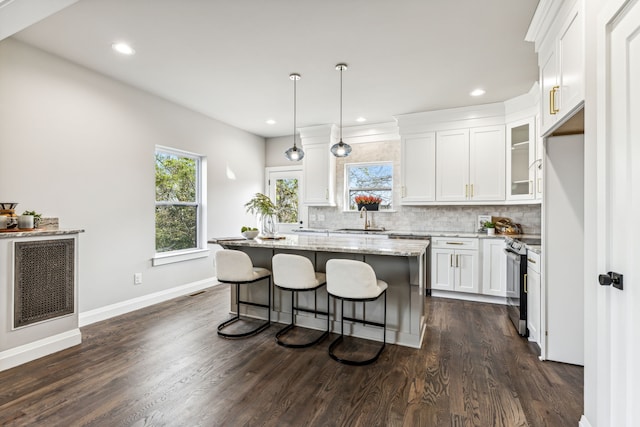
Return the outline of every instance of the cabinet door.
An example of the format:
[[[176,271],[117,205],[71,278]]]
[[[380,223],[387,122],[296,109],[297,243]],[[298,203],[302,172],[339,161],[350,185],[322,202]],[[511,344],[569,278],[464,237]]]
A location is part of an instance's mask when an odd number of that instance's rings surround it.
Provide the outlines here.
[[[539,52],[542,59],[540,66],[541,103],[541,125],[543,134],[556,123],[559,104],[558,103],[559,95],[558,74],[556,60],[556,53],[555,48],[551,48],[544,57],[544,52]]]
[[[505,200],[505,127],[501,125],[470,129],[469,156],[469,199],[476,201],[488,201]]]
[[[329,147],[325,144],[313,144],[304,146],[305,156],[303,160],[304,181],[303,179],[304,191],[303,193],[304,201],[307,205],[318,206],[330,206],[334,204],[333,197],[333,192],[334,172],[332,169]]]
[[[507,174],[508,178],[507,193],[507,199],[512,200],[530,200],[535,197],[534,192],[535,169],[534,165],[535,157],[534,118],[524,120],[507,124]]]
[[[470,293],[478,293],[479,289],[478,254],[476,251],[456,251],[454,255],[455,257],[454,263],[456,275],[454,288],[458,291]]]
[[[542,202],[543,194],[543,175],[544,144],[544,138],[542,138],[539,129],[539,118],[535,118],[538,125],[536,128],[538,131],[535,136],[536,142],[536,149],[535,174],[535,199]]]
[[[402,177],[401,204],[409,205],[435,201],[435,167],[436,139],[435,132],[430,132],[425,134],[403,137],[401,144],[401,173]]]
[[[540,330],[541,308],[541,299],[540,274],[529,268],[526,278],[527,302],[527,327],[529,331],[529,340],[539,343],[540,341]]]
[[[436,132],[436,201],[466,201],[469,193],[469,129],[461,130]]]
[[[505,243],[503,239],[484,239],[482,251],[482,294],[506,297],[506,255],[504,251]]]
[[[454,268],[455,256],[453,250],[445,249],[438,249],[434,248],[432,251],[432,262],[431,266],[432,270],[432,280],[431,285],[432,289],[447,290],[451,291],[454,290]]]
[[[558,115],[565,118],[584,98],[584,34],[583,13],[580,12],[581,8],[580,1],[577,2],[562,26],[558,40],[559,83],[560,89],[559,110]]]

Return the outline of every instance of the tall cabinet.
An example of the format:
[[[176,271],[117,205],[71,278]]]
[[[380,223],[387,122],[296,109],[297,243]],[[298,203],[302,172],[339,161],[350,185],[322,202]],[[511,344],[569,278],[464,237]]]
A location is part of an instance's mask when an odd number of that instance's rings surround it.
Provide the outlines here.
[[[330,147],[336,142],[336,127],[333,125],[323,125],[300,129],[301,139],[301,144],[305,153],[303,160],[303,201],[308,206],[335,206],[335,158],[330,151]]]

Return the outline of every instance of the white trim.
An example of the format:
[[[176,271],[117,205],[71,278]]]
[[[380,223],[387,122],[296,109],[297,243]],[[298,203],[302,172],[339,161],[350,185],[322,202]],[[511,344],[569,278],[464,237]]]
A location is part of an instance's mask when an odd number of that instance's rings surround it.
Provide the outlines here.
[[[586,417],[585,415],[582,415],[580,420],[579,421],[579,427],[592,427],[592,426],[589,421]]]
[[[505,297],[501,297],[489,295],[466,293],[462,292],[438,290],[432,289],[432,297],[441,298],[445,298],[468,301],[487,303],[503,305],[507,305],[507,301]]]
[[[220,284],[214,276],[206,279],[165,290],[124,301],[84,312],[79,313],[79,321],[80,327],[82,327],[104,320],[140,309],[201,290],[213,286]]]
[[[79,327],[71,330],[35,341],[21,346],[16,347],[0,352],[0,372],[31,361],[68,348],[77,345],[81,343],[81,333]]]
[[[171,252],[164,254],[160,253],[155,255],[152,259],[152,266],[159,266],[179,262],[187,261],[195,259],[204,258],[208,257],[210,254],[210,249],[195,249],[191,250],[182,252]]]

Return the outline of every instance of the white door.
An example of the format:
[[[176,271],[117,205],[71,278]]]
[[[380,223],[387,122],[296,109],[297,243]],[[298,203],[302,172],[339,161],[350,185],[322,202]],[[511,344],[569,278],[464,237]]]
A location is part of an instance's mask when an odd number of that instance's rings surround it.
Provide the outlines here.
[[[291,231],[292,229],[306,226],[307,210],[302,201],[302,166],[295,166],[293,167],[271,167],[266,169],[266,194],[280,207],[284,209],[278,218],[278,232],[285,233]]]
[[[455,274],[454,259],[454,250],[433,248],[432,251],[432,289],[447,290],[454,291],[454,272]]]
[[[469,156],[470,160],[469,183],[469,199],[480,201],[497,200],[505,200],[505,170],[506,166],[505,155],[505,129],[504,125],[475,128],[470,130]]]
[[[469,129],[461,130],[436,132],[436,200],[441,201],[465,201],[469,196]]]
[[[456,251],[455,256],[456,277],[455,282],[455,289],[459,291],[471,293],[478,293],[478,276],[479,278],[478,269],[478,265],[479,265],[477,252],[473,251]]]
[[[640,215],[640,63],[640,2],[630,1],[623,5],[621,1],[610,1],[599,23],[599,47],[598,60],[603,77],[598,80],[598,105],[603,107],[598,113],[598,173],[597,252],[599,274],[613,271],[623,275],[623,291],[607,285],[598,288],[598,385],[598,400],[603,402],[598,414],[598,425],[625,427],[638,426],[638,404],[640,397],[640,241],[638,231],[638,219]]]

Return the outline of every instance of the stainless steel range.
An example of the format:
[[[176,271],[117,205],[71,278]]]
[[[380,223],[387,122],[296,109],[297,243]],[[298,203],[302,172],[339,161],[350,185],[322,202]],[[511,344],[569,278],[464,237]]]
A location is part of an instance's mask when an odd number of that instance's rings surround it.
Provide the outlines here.
[[[526,282],[527,266],[527,250],[526,245],[540,245],[542,239],[538,238],[525,238],[515,239],[508,237],[505,239],[506,245],[505,251],[507,258],[507,300],[508,304],[507,309],[511,320],[519,334],[524,337],[528,337],[527,322],[527,286]]]

